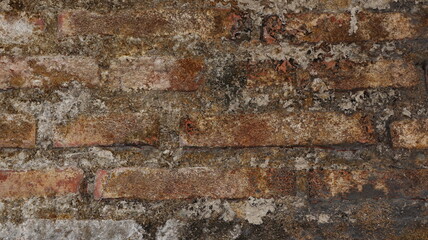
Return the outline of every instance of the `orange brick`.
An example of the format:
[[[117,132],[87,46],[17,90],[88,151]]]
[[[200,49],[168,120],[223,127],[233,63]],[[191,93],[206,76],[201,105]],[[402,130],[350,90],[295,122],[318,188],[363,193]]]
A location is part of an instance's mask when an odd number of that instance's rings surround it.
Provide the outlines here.
[[[75,168],[69,168],[65,169],[39,170],[24,171],[0,170],[0,199],[12,199],[34,197],[59,196],[74,193],[78,193],[83,177],[83,171]]]
[[[97,116],[81,116],[69,122],[65,125],[60,126],[56,126],[55,130],[54,143],[54,147],[72,147],[95,146],[124,145],[157,145],[159,134],[159,120],[157,116],[138,114],[109,114],[111,115]]]
[[[405,120],[393,122],[390,127],[393,147],[401,148],[418,149],[428,149],[428,119],[415,119],[413,120]]]
[[[188,119],[184,119],[180,137],[182,146],[211,147],[239,147],[262,146],[297,146],[302,145],[306,146],[363,143],[374,143],[375,141],[373,126],[370,117],[365,117],[360,114],[349,116],[332,112],[302,112],[300,113],[283,114],[277,113],[237,115],[229,115],[193,117]]]
[[[99,84],[98,70],[98,66],[95,60],[91,58],[79,56],[39,56],[37,57],[0,57],[0,89],[19,88],[29,88],[38,87],[42,88],[57,87],[65,83],[73,81],[77,81],[87,86],[95,86]]]
[[[190,58],[176,59],[173,57],[140,57],[138,58],[124,57],[112,62],[110,68],[109,79],[111,87],[127,90],[131,89],[162,90],[195,91],[203,82],[202,71],[204,67],[204,61],[201,59],[194,59]]]
[[[183,10],[161,9],[153,9],[144,11],[122,11],[109,14],[101,14],[80,10],[65,11],[60,14],[58,19],[60,35],[64,36],[96,34],[103,35],[116,35],[138,37],[152,37],[173,36],[179,34],[195,34],[204,39],[208,39],[226,37],[230,37],[231,28],[235,25],[233,15],[230,10],[217,9],[203,10]]]
[[[124,168],[114,169],[109,171],[103,170],[98,171],[96,178],[96,183],[94,195],[96,199],[123,198],[154,200],[181,199],[202,197],[219,198],[245,198],[250,196],[261,197],[271,197],[289,195],[295,195],[295,176],[293,172],[281,169],[268,169],[250,168],[229,170],[225,170],[210,168],[194,167],[192,168],[168,169],[132,168]]]
[[[373,198],[428,198],[428,169],[420,169],[418,170],[398,170],[376,171],[356,170],[352,171],[340,170],[316,170],[308,173],[309,194],[311,199],[350,199]]]
[[[25,148],[31,148],[35,147],[36,141],[36,123],[35,119],[31,116],[18,114],[4,114],[0,116],[0,147]]]

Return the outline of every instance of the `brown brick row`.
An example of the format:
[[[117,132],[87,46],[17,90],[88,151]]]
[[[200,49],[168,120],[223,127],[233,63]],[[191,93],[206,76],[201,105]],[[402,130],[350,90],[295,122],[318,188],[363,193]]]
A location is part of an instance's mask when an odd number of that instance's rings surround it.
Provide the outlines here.
[[[246,65],[247,87],[280,86],[286,84],[298,85],[312,78],[320,78],[324,80],[329,89],[338,90],[347,90],[373,88],[379,88],[392,87],[396,88],[413,87],[421,83],[421,71],[413,64],[401,59],[386,60],[388,59],[382,59],[372,62],[359,63],[347,60],[333,61],[317,63],[313,63],[306,69],[295,66],[288,61],[252,63]]]
[[[68,168],[64,169],[36,170],[23,171],[3,170],[0,171],[0,199],[12,199],[34,197],[59,196],[74,193],[78,193],[84,175],[82,170],[75,168]]]
[[[428,34],[426,17],[421,14],[387,13],[358,12],[354,19],[350,13],[319,13],[287,14],[283,20],[276,16],[270,16],[265,19],[262,30],[262,39],[267,43],[275,43],[284,39],[291,39],[300,42],[311,42],[315,43],[322,42],[332,43],[370,41],[384,41],[410,39],[426,38]]]
[[[211,168],[196,167],[192,168],[168,169],[132,168],[120,168],[107,171],[103,170],[98,171],[96,178],[95,189],[95,199],[123,198],[153,200],[181,199],[202,197],[219,198],[228,198],[232,199],[245,198],[250,196],[261,197],[266,197],[291,195],[295,195],[295,176],[293,172],[282,169],[269,169],[249,168],[230,170],[223,170]]]
[[[107,83],[105,84],[100,81],[98,64],[95,59],[89,57],[79,56],[59,56],[14,57],[8,56],[0,57],[0,89],[43,88],[52,88],[62,86],[72,81],[76,81],[88,87],[104,88],[108,90],[139,90],[137,89],[152,90],[193,91],[197,89],[204,81],[203,71],[204,67],[204,60],[200,58],[189,58],[159,57],[123,57],[113,60],[109,69]]]
[[[124,145],[157,145],[159,137],[159,119],[157,116],[144,114],[109,114],[111,115],[95,116],[80,116],[64,125],[58,126],[55,127],[54,142],[54,147],[72,147],[95,146]]]
[[[6,56],[0,57],[0,89],[21,88],[32,88],[37,87],[44,88],[57,87],[72,81],[77,81],[84,85],[91,87],[96,86],[100,84],[98,73],[98,63],[93,59],[88,57],[78,56],[59,56],[16,57],[10,57]]]
[[[205,40],[216,39],[220,39],[223,37],[228,37],[235,23],[235,19],[233,14],[230,10],[218,9],[193,10],[154,9],[143,11],[121,11],[109,14],[100,14],[83,10],[73,10],[61,12],[58,18],[59,28],[59,32],[61,36],[85,35],[93,34],[102,35],[115,35],[137,37],[156,37],[173,36],[178,34],[183,35],[195,34]]]
[[[355,114],[351,116],[347,116],[339,113],[329,112],[303,112],[299,113],[282,114],[280,113],[258,114],[228,115],[210,116],[197,116],[188,118],[183,120],[180,136],[181,146],[208,147],[243,147],[266,146],[297,146],[302,145],[306,146],[363,143],[375,143],[374,131],[371,118],[360,114]]]

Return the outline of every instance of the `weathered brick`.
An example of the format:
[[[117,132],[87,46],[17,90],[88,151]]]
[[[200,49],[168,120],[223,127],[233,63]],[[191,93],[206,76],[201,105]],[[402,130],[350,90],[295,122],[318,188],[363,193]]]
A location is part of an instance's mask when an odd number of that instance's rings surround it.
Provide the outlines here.
[[[26,57],[9,57],[5,56],[0,58],[0,89],[21,88],[29,88],[38,87],[45,88],[61,86],[62,84],[73,81],[77,81],[87,86],[94,86],[99,84],[98,70],[98,66],[95,60],[91,58],[79,56],[48,56]]]
[[[256,63],[250,63],[247,67],[247,87],[279,86],[288,83],[295,85],[300,85],[311,78],[319,78],[324,79],[328,88],[335,90],[347,90],[371,88],[378,88],[391,87],[398,88],[415,86],[421,82],[420,70],[413,64],[401,59],[388,60],[383,59],[372,62],[359,63],[345,60],[312,63],[307,69],[303,69],[291,64],[288,60],[283,61]]]
[[[2,14],[0,12],[0,43],[11,44],[20,44],[29,42],[38,35],[44,30],[44,21],[39,18],[31,18],[23,16]]]
[[[36,121],[32,116],[19,114],[4,114],[0,116],[0,147],[26,148],[30,148],[35,147],[36,141]]]
[[[428,149],[428,119],[415,119],[413,120],[407,120],[397,121],[393,122],[390,126],[392,140],[393,146],[398,148],[421,149]]]
[[[183,10],[161,9],[154,9],[143,11],[122,11],[104,15],[92,12],[81,10],[75,10],[62,12],[59,16],[59,31],[61,36],[82,35],[94,34],[105,35],[116,35],[138,37],[152,37],[173,36],[179,34],[194,34],[199,36],[204,39],[208,39],[226,37],[230,37],[231,31],[236,24],[233,13],[229,10],[220,9],[200,10]]]
[[[113,61],[110,67],[109,78],[110,84],[113,89],[117,88],[125,90],[133,89],[158,90],[166,90],[189,91],[196,90],[203,81],[203,78],[201,73],[204,67],[204,62],[202,59],[192,58],[177,59],[173,57],[141,57],[137,58],[123,57],[114,61]]]
[[[361,12],[356,14],[356,27],[351,26],[352,20],[351,14],[347,13],[341,13],[337,14],[331,13],[325,13],[319,14],[315,13],[295,14],[291,14],[287,15],[285,20],[286,24],[284,35],[292,37],[298,41],[309,42],[318,42],[322,41],[331,43],[365,41],[382,41],[408,39],[422,38],[427,37],[427,23],[424,16],[416,15],[410,15],[402,13],[377,13]]]
[[[95,190],[94,194],[96,199],[105,198],[129,198],[153,200],[177,199],[203,197],[218,198],[245,198],[250,196],[261,197],[271,197],[289,195],[295,194],[295,175],[293,172],[281,169],[268,169],[250,168],[230,170],[224,170],[211,168],[195,167],[193,168],[167,169],[131,168],[124,168],[114,169],[109,171],[101,170],[97,173]]]
[[[138,114],[109,114],[111,115],[97,116],[80,116],[64,125],[56,126],[54,137],[54,147],[70,147],[119,145],[156,145],[158,141],[159,129],[159,120],[157,116]]]
[[[341,170],[316,170],[308,173],[309,194],[312,199],[350,199],[373,198],[428,198],[428,170],[424,169],[416,170],[407,170],[401,169],[399,170],[371,171],[365,170],[355,170],[351,171]]]
[[[38,170],[25,171],[1,170],[0,172],[0,199],[12,199],[32,197],[57,196],[74,193],[78,193],[81,182],[83,178],[83,171],[75,168],[68,168],[64,169]]]
[[[182,129],[180,135],[182,146],[213,147],[239,147],[262,146],[296,146],[303,145],[307,146],[318,145],[348,144],[357,143],[375,143],[374,131],[371,118],[360,114],[349,116],[332,112],[300,112],[302,113],[282,114],[278,113],[260,114],[234,115],[208,116],[188,118],[183,120]]]

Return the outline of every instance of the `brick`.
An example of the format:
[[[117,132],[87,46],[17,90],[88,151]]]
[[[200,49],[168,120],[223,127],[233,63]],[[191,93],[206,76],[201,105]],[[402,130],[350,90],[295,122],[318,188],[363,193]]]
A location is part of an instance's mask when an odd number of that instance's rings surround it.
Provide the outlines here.
[[[194,34],[199,36],[204,39],[209,39],[225,37],[230,37],[232,31],[236,24],[236,19],[231,11],[222,9],[200,10],[182,10],[152,9],[144,11],[122,11],[109,14],[101,14],[80,10],[65,11],[60,14],[58,19],[59,27],[59,32],[61,36],[85,35],[91,34],[104,35],[115,35],[135,37],[164,37],[173,36],[178,34],[183,35]]]
[[[183,120],[182,126],[180,134],[181,145],[185,146],[206,147],[243,147],[266,146],[296,146],[331,145],[338,144],[371,143],[375,142],[374,132],[371,118],[360,114],[356,114],[349,116],[332,112],[302,112],[300,113],[283,114],[277,113],[237,115],[228,115],[193,117]]]
[[[399,148],[418,149],[428,149],[428,119],[416,119],[412,120],[407,120],[397,121],[393,122],[390,126],[391,135],[392,139],[393,147]]]
[[[44,88],[57,87],[72,81],[77,81],[87,86],[91,87],[99,85],[98,66],[95,60],[91,58],[79,56],[48,56],[26,57],[11,57],[5,56],[0,58],[0,89],[32,88],[37,87]]]
[[[157,116],[138,114],[108,114],[110,115],[96,116],[80,116],[64,125],[59,125],[55,127],[54,142],[54,147],[73,147],[96,146],[123,145],[157,145],[159,134],[159,120]]]
[[[141,57],[137,58],[123,57],[112,62],[109,74],[109,81],[112,88],[117,88],[125,90],[133,89],[134,90],[140,89],[149,90],[165,90],[188,91],[195,91],[203,81],[203,78],[201,73],[204,67],[204,62],[202,59],[192,58],[187,58],[177,59],[173,57]]]
[[[27,43],[38,36],[43,31],[45,27],[44,21],[39,18],[34,18],[23,16],[16,16],[5,14],[0,14],[0,43],[9,44],[20,44]]]
[[[349,171],[343,170],[316,170],[308,173],[309,194],[311,199],[350,199],[373,198],[428,198],[428,169],[410,170],[399,169],[401,170],[372,171],[360,170]]]
[[[347,60],[320,62],[313,63],[306,69],[299,68],[288,61],[281,61],[254,63],[247,64],[246,68],[247,74],[247,87],[251,88],[255,87],[278,86],[288,83],[298,86],[311,78],[319,78],[324,79],[326,84],[329,89],[338,90],[348,90],[372,88],[382,88],[391,87],[398,88],[413,87],[421,83],[421,77],[420,70],[413,64],[401,59],[381,59],[376,61],[359,63]]]
[[[286,26],[283,35],[289,36],[300,42],[318,42],[322,41],[332,43],[367,41],[382,41],[423,38],[427,37],[427,26],[426,17],[419,15],[410,15],[402,13],[377,13],[361,12],[356,15],[357,22],[356,26],[359,27],[353,33],[351,30],[351,14],[347,13],[340,13],[336,14],[330,13],[323,13],[319,14],[315,13],[295,14],[291,14],[287,15],[285,20]]]
[[[314,66],[311,71],[317,71],[314,76],[326,79],[327,84],[330,88],[338,90],[348,90],[370,88],[377,88],[392,87],[396,88],[411,87],[415,86],[421,82],[419,71],[414,64],[405,61],[400,59],[394,60],[388,60],[382,59],[374,62],[364,63],[358,63],[344,60],[340,61],[325,62],[319,66]]]
[[[35,147],[36,141],[36,121],[32,116],[20,114],[4,114],[0,116],[0,147],[23,148],[31,148]]]
[[[33,197],[58,196],[70,194],[74,193],[78,193],[83,177],[83,171],[75,168],[68,168],[64,169],[38,170],[24,171],[2,170],[0,172],[0,199],[13,199]]]
[[[122,220],[118,221],[112,220],[86,220],[42,219],[29,219],[18,225],[13,224],[9,222],[4,223],[0,223],[0,238],[5,240],[28,239],[34,239],[36,240],[47,239],[118,239],[137,240],[144,239],[145,231],[140,225],[133,220]]]
[[[154,200],[181,199],[202,197],[219,198],[229,198],[233,199],[244,198],[251,196],[260,197],[271,197],[289,195],[295,195],[295,173],[282,169],[269,169],[249,168],[229,170],[225,170],[210,168],[194,167],[192,168],[167,169],[131,168],[120,168],[107,171],[101,170],[97,172],[95,189],[94,194],[96,199],[124,198]]]

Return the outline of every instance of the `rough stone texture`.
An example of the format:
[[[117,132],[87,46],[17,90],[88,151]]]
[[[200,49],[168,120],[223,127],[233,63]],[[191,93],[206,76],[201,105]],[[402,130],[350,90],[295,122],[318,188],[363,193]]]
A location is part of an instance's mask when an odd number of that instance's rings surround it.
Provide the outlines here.
[[[135,233],[136,239],[276,239],[400,240],[409,239],[428,239],[428,206],[426,202],[426,170],[428,166],[428,149],[396,146],[397,139],[425,139],[424,124],[415,131],[404,131],[396,138],[394,126],[403,121],[412,128],[428,117],[427,70],[427,3],[422,0],[167,0],[163,1],[115,0],[80,0],[72,1],[50,0],[1,0],[0,5],[0,116],[22,116],[8,122],[0,131],[0,170],[16,172],[38,171],[51,173],[36,179],[42,181],[58,175],[51,169],[79,168],[83,177],[77,193],[0,199],[0,238],[44,239],[48,238],[109,239],[113,231],[118,239],[125,239]],[[115,180],[122,180],[115,190],[128,188],[134,197],[94,199],[98,171],[106,171],[104,186],[109,187]],[[177,175],[180,169],[210,169],[212,174]],[[238,193],[254,193],[238,198],[214,198],[229,192],[234,186]],[[126,174],[113,174],[121,169],[132,169],[133,181],[125,182]],[[3,139],[16,139],[13,146],[5,147]],[[191,146],[180,145],[180,138],[193,141]],[[19,132],[20,121],[31,127]],[[131,192],[143,188],[151,189],[148,197],[144,191]],[[264,145],[278,140],[283,145]],[[258,183],[248,186],[246,178]],[[167,182],[162,176],[177,180]],[[217,136],[212,143],[209,136]]]
[[[18,171],[8,170],[0,170],[0,199],[12,199],[33,197],[54,196],[64,195],[72,193],[78,193],[83,177],[83,171],[79,169],[71,168],[65,169],[41,170]]]
[[[402,148],[417,149],[428,149],[428,119],[417,119],[415,120],[405,120],[393,122],[390,127],[391,131],[392,141],[394,147]]]
[[[236,147],[261,146],[284,146],[317,145],[348,144],[357,143],[376,143],[373,133],[373,126],[369,117],[358,114],[351,116],[346,116],[341,114],[330,112],[302,112],[294,114],[281,114],[277,113],[258,115],[226,115],[184,119],[182,124],[181,143],[184,146],[209,147],[223,147],[232,146]]]
[[[25,148],[30,148],[35,147],[36,141],[36,124],[35,119],[31,116],[23,114],[2,114],[0,117],[0,147]]]
[[[122,168],[110,171],[100,170],[97,174],[94,193],[96,199],[105,198],[132,198],[152,200],[180,199],[185,198],[205,197],[216,198],[244,198],[252,196],[261,197],[268,197],[276,195],[282,196],[294,194],[295,186],[295,176],[293,172],[276,169],[265,170],[263,169],[239,169],[224,171],[218,169],[206,168],[182,168],[174,170],[162,169],[136,168]]]
[[[183,58],[185,59],[176,59],[171,56],[169,57],[143,57],[137,58],[123,57],[113,62],[110,67],[109,77],[112,89],[122,89],[127,90],[134,89],[157,90],[167,90],[190,91],[196,90],[203,82],[203,76],[201,76],[201,72],[204,67],[203,60],[199,59]]]
[[[158,141],[159,129],[159,122],[158,117],[152,115],[132,114],[113,114],[96,117],[90,116],[80,116],[63,126],[57,126],[54,138],[54,147],[69,147],[92,146],[96,146],[98,145],[105,146],[117,144],[126,145],[156,145]]]
[[[28,43],[39,35],[45,28],[45,24],[43,20],[39,18],[33,17],[18,16],[14,15],[1,13],[0,16],[0,43],[11,44],[19,44]]]
[[[110,220],[56,220],[30,219],[21,224],[17,225],[9,223],[0,224],[0,238],[7,240],[24,239],[44,240],[67,239],[71,240],[78,239],[89,239],[93,240],[98,239],[127,239],[131,240],[144,239],[144,230],[135,221],[129,220],[116,221]]]
[[[98,73],[98,66],[95,60],[92,58],[78,56],[70,57],[57,55],[59,56],[20,57],[0,57],[0,89],[21,88],[26,88],[39,87],[44,88],[57,87],[72,81],[77,81],[87,86],[92,87],[100,84]]]
[[[309,175],[308,181],[310,191],[309,196],[315,199],[332,199],[336,198],[349,199],[372,198],[399,198],[426,199],[428,196],[428,170],[422,169],[420,170],[406,170],[384,171],[368,171],[358,170],[354,171],[336,170],[317,170],[308,173]]]

